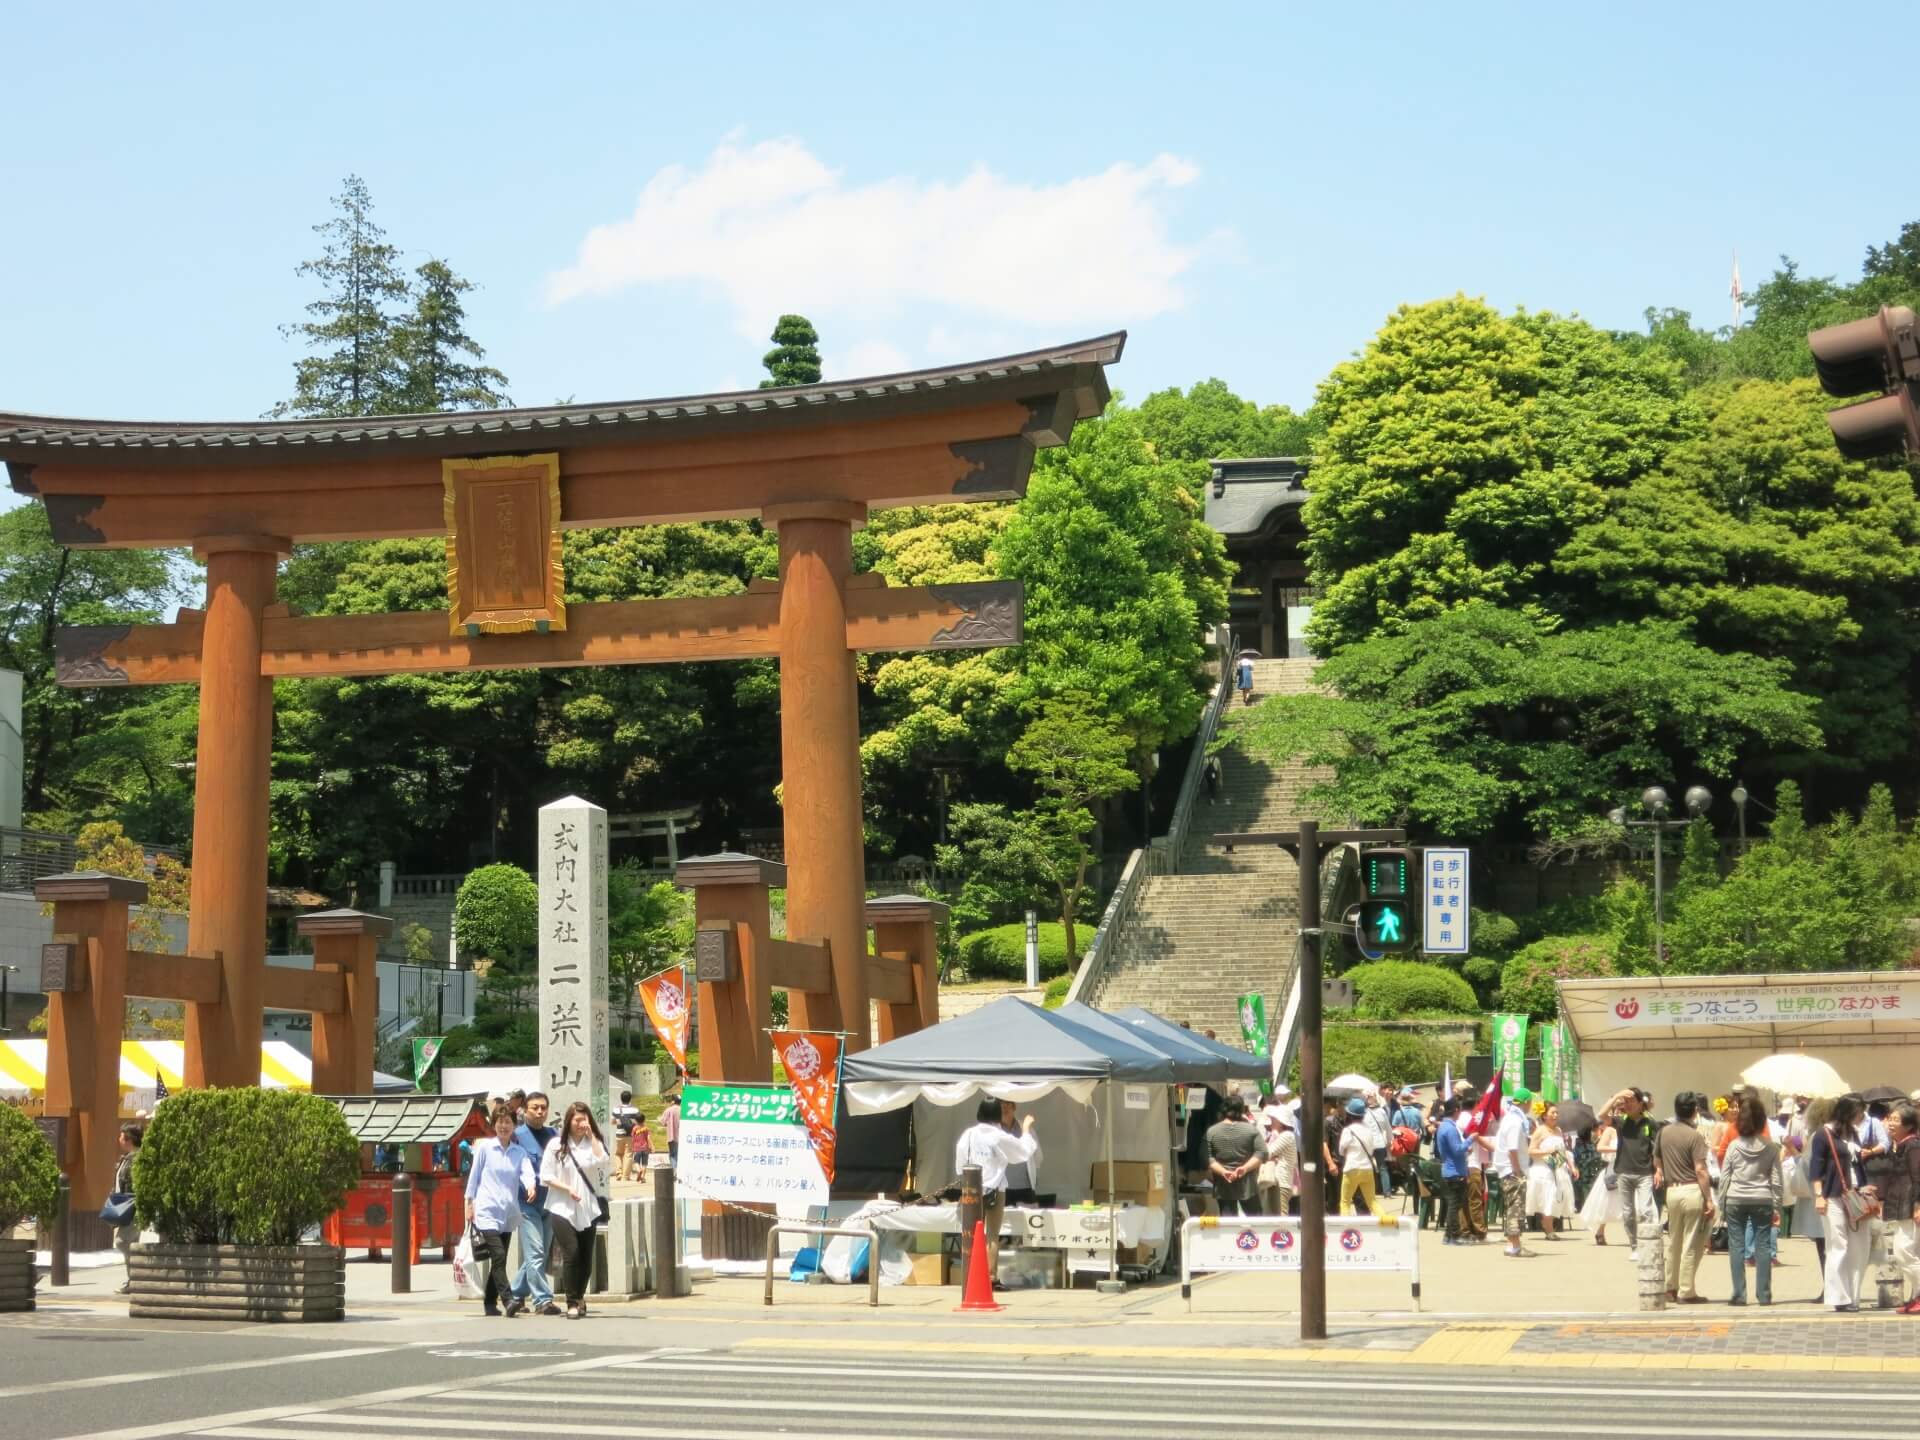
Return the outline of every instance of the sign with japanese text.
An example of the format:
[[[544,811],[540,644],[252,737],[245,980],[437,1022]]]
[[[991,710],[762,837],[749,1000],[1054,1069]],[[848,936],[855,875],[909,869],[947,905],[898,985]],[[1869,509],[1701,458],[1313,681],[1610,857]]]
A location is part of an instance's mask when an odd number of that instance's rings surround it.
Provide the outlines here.
[[[838,1035],[813,1032],[773,1031],[772,1038],[774,1052],[779,1059],[823,1173],[829,1185],[835,1176],[835,1115],[839,1087],[842,1040]]]
[[[541,807],[538,818],[539,968],[539,1085],[548,1095],[556,1118],[574,1101],[585,1101],[605,1134],[610,1122],[609,1052],[607,852],[608,834],[606,810],[575,796]]]
[[[1600,1018],[1602,1029],[1661,1027],[1682,1029],[1725,1024],[1771,1025],[1830,1021],[1912,1020],[1920,1017],[1920,983],[1864,973],[1843,981],[1812,981],[1763,986],[1718,985],[1680,986],[1640,990],[1623,987]]]
[[[644,1008],[661,1042],[683,1076],[688,1071],[687,1060],[691,1031],[691,993],[684,971],[677,966],[641,980],[637,987]]]
[[[1541,1032],[1541,1092],[1543,1100],[1553,1103],[1572,1097],[1566,1086],[1566,1058],[1571,1046],[1565,1023],[1557,1022],[1545,1027]]]
[[[1509,1095],[1523,1084],[1527,1032],[1529,1017],[1524,1014],[1503,1014],[1494,1014],[1492,1022],[1492,1058],[1494,1067],[1502,1076],[1502,1094]]]
[[[1191,1225],[1182,1236],[1187,1249],[1186,1267],[1194,1273],[1236,1270],[1299,1270],[1301,1262],[1301,1239],[1298,1218],[1220,1217],[1216,1225]],[[1355,1223],[1351,1219],[1330,1215],[1326,1218],[1325,1263],[1327,1271],[1410,1271],[1417,1267],[1418,1228],[1411,1223],[1389,1225],[1377,1220]]]
[[[829,1183],[819,1163],[794,1094],[789,1086],[687,1084],[683,1087],[677,1177],[692,1192],[703,1197],[747,1203],[791,1201],[825,1205],[829,1197]]]
[[[1425,897],[1423,915],[1423,950],[1430,954],[1467,954],[1470,942],[1470,908],[1469,851],[1464,848],[1429,847],[1424,852]]]

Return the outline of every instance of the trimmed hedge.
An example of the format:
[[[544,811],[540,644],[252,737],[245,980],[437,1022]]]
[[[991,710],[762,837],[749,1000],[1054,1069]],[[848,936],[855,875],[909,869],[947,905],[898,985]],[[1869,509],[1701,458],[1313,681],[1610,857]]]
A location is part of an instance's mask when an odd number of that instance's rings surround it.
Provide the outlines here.
[[[51,1216],[57,1203],[59,1174],[56,1156],[34,1121],[10,1105],[0,1104],[0,1237],[25,1220]]]
[[[1381,1084],[1402,1085],[1440,1080],[1449,1060],[1459,1069],[1465,1055],[1448,1044],[1402,1031],[1331,1025],[1326,1029],[1323,1042],[1323,1077],[1329,1079],[1345,1073],[1360,1073]],[[1296,1066],[1294,1084],[1298,1083]]]
[[[961,966],[969,980],[998,979],[1019,981],[1025,978],[1025,926],[1021,921],[963,935],[957,942]],[[1043,922],[1038,927],[1039,974],[1043,981],[1069,971],[1064,928],[1059,922]],[[1076,925],[1076,939],[1086,942],[1091,939],[1094,926]]]
[[[1043,996],[1043,1008],[1055,1009],[1064,1004],[1071,987],[1073,978],[1071,974],[1061,974],[1047,983]]]
[[[306,1232],[339,1209],[360,1173],[360,1146],[335,1104],[303,1092],[239,1088],[178,1092],[157,1106],[132,1169],[138,1222],[157,1231],[163,1244],[298,1245]]]
[[[1356,992],[1356,1013],[1365,1018],[1397,1019],[1420,1011],[1469,1016],[1481,1014],[1481,1005],[1470,983],[1459,974],[1442,966],[1412,961],[1382,961],[1361,964],[1346,972],[1343,978],[1352,982]]]

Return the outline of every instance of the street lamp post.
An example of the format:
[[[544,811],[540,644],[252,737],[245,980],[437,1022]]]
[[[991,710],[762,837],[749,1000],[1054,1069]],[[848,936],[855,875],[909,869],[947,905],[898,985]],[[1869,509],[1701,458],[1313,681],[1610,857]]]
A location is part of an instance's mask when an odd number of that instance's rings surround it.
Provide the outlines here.
[[[1744,855],[1747,850],[1747,837],[1745,812],[1749,794],[1744,784],[1737,783],[1730,796],[1736,808],[1740,854]]]
[[[1650,818],[1643,820],[1628,820],[1625,807],[1617,807],[1609,813],[1608,819],[1623,830],[1646,829],[1652,831],[1654,870],[1654,951],[1656,963],[1665,964],[1663,934],[1663,862],[1664,834],[1669,830],[1683,830],[1710,808],[1714,796],[1702,785],[1693,785],[1685,793],[1684,802],[1689,813],[1686,819],[1668,819],[1669,798],[1665,788],[1655,785],[1644,789],[1640,801]],[[1736,792],[1744,799],[1744,790]]]

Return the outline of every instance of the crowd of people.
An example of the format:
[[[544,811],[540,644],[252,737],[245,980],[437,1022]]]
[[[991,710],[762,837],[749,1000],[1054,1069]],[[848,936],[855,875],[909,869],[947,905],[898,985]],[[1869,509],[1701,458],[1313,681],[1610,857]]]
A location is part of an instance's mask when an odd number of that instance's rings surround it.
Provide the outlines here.
[[[1735,1086],[1717,1097],[1682,1091],[1663,1120],[1646,1090],[1623,1089],[1597,1111],[1568,1104],[1579,1126],[1563,1127],[1561,1109],[1521,1088],[1484,1098],[1464,1080],[1423,1108],[1413,1087],[1324,1096],[1324,1141],[1318,1159],[1329,1213],[1378,1214],[1387,1199],[1408,1191],[1429,1202],[1446,1245],[1477,1245],[1489,1240],[1489,1216],[1497,1211],[1506,1257],[1530,1258],[1529,1237],[1558,1244],[1578,1225],[1606,1247],[1609,1226],[1618,1226],[1636,1257],[1651,1244],[1670,1304],[1703,1304],[1702,1261],[1724,1246],[1731,1280],[1729,1305],[1771,1305],[1781,1239],[1810,1239],[1823,1277],[1817,1301],[1843,1312],[1858,1311],[1868,1266],[1884,1235],[1906,1297],[1900,1313],[1920,1316],[1920,1096],[1783,1097],[1775,1106],[1750,1087]],[[1222,1118],[1205,1132],[1206,1166],[1221,1214],[1276,1216],[1296,1213],[1303,1176],[1298,1097],[1280,1085],[1250,1104],[1244,1096],[1228,1096]]]
[[[466,1184],[466,1221],[477,1257],[487,1267],[481,1302],[487,1315],[511,1318],[524,1312],[582,1318],[587,1314],[585,1296],[594,1254],[593,1231],[604,1215],[614,1160],[589,1106],[580,1101],[569,1105],[558,1127],[548,1126],[549,1098],[536,1092],[499,1101],[490,1112],[493,1134],[472,1144]],[[556,1300],[547,1272],[550,1252],[555,1260],[565,1308]],[[518,1238],[519,1266],[509,1274],[509,1242]]]

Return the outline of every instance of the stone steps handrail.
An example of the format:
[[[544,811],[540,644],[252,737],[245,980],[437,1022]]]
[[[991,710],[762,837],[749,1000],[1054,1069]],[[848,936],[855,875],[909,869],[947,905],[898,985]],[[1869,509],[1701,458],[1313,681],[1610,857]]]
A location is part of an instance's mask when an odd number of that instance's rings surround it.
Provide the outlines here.
[[[1208,755],[1233,688],[1233,669],[1236,644],[1232,631],[1227,631],[1218,650],[1219,676],[1194,738],[1194,743],[1163,844],[1153,846],[1155,873],[1180,873],[1185,842],[1191,823]]]
[[[1091,1004],[1114,948],[1120,931],[1132,918],[1141,884],[1148,870],[1147,851],[1136,849],[1131,854],[1069,988],[1067,1000]]]

